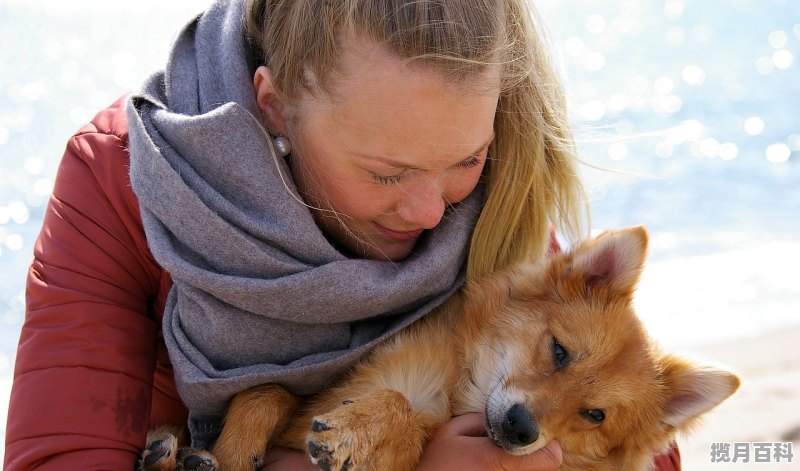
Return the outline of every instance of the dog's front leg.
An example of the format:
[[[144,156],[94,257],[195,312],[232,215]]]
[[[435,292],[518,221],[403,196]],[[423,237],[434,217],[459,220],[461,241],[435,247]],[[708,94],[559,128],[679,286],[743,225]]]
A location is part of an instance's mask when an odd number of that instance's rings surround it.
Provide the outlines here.
[[[300,402],[296,397],[278,385],[266,384],[249,389],[236,395],[228,407],[223,428],[212,453],[219,462],[219,469],[223,471],[251,471],[260,469],[264,462],[266,452],[274,437],[282,432]]]
[[[423,322],[418,326],[398,335],[381,346],[340,385],[322,393],[306,404],[279,439],[279,443],[294,448],[306,448],[313,461],[326,469],[335,471],[412,470],[419,460],[424,446],[431,432],[451,417],[450,390],[460,370],[457,361],[442,361],[442,358],[455,358],[447,333]]]

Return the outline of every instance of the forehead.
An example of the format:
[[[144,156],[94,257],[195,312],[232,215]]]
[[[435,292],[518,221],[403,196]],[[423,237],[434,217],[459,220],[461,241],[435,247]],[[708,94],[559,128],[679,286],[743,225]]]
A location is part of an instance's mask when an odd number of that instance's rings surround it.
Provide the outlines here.
[[[462,63],[461,67],[455,59],[449,61],[442,59],[438,61],[422,58],[402,58],[379,44],[371,41],[355,38],[342,41],[340,60],[336,70],[332,75],[334,96],[345,96],[353,87],[358,88],[369,86],[376,79],[389,79],[395,76],[422,76],[447,84],[463,93],[493,95],[499,93],[502,68],[497,64],[478,65]]]
[[[628,371],[641,373],[654,368],[653,355],[655,349],[641,322],[629,302],[622,298],[584,293],[575,297],[565,293],[558,297],[541,296],[521,296],[512,292],[507,313],[515,319],[527,347],[537,348],[554,338],[569,351],[571,358],[584,360],[595,367],[601,367],[621,373]],[[531,336],[540,337],[534,342]]]
[[[580,308],[560,305],[549,312],[546,335],[554,337],[567,351],[571,359],[564,375],[553,375],[553,380],[573,382],[577,391],[582,391],[586,400],[606,406],[636,403],[638,396],[648,396],[659,389],[659,375],[656,351],[641,325],[632,312],[609,312],[602,309]],[[551,358],[546,354],[541,361],[552,362]],[[541,356],[542,352],[531,352]]]
[[[339,70],[331,84],[331,93],[306,94],[301,100],[303,122],[317,128],[322,135],[339,134],[345,146],[357,146],[360,153],[392,158],[406,154],[411,156],[448,154],[462,159],[491,138],[494,130],[494,120],[499,94],[499,72],[488,70],[465,83],[453,83],[431,69],[403,61],[377,45],[369,43],[346,43]]]
[[[566,299],[559,302],[548,302],[548,324],[552,333],[560,339],[571,344],[573,349],[591,352],[598,357],[613,359],[619,356],[643,356],[650,350],[649,338],[631,306],[626,301],[613,298],[598,297],[594,299],[588,296],[586,299]]]

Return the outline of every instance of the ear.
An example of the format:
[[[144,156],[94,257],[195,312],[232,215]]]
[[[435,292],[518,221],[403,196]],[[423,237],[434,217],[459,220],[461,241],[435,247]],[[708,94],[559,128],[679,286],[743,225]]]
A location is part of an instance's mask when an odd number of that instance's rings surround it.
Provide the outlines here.
[[[664,379],[668,397],[664,408],[662,422],[677,429],[686,430],[703,414],[714,408],[734,393],[740,385],[740,378],[732,372],[708,366],[703,366],[668,354],[661,360],[664,374]]]
[[[284,116],[285,101],[282,95],[274,83],[270,69],[262,65],[256,70],[253,80],[254,89],[257,105],[264,115],[268,129],[273,135],[286,135],[286,124]]]
[[[592,241],[578,247],[574,253],[572,267],[573,272],[582,274],[588,286],[604,285],[621,292],[632,292],[641,274],[646,256],[647,246],[647,233],[644,227],[639,226],[613,231],[605,232]]]

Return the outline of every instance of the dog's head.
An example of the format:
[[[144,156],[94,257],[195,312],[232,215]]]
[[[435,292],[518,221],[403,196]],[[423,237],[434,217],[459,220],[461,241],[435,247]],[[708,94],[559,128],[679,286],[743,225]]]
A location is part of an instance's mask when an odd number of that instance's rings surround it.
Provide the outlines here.
[[[486,398],[486,427],[491,438],[511,454],[527,454],[557,438],[564,451],[565,469],[648,469],[652,455],[667,448],[677,432],[686,430],[702,415],[731,395],[739,386],[739,378],[728,371],[698,364],[661,352],[650,339],[633,311],[632,297],[644,264],[647,242],[647,232],[641,227],[609,232],[538,264],[520,266],[469,287],[467,305],[473,314],[470,328],[478,347],[471,355],[473,390]]]

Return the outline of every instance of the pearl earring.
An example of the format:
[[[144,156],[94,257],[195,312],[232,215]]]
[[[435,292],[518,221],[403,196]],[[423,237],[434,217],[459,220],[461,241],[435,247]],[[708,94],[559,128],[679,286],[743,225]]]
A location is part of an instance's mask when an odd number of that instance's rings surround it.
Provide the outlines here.
[[[291,144],[287,137],[279,136],[274,139],[274,146],[277,153],[282,157],[287,156],[291,151]]]

